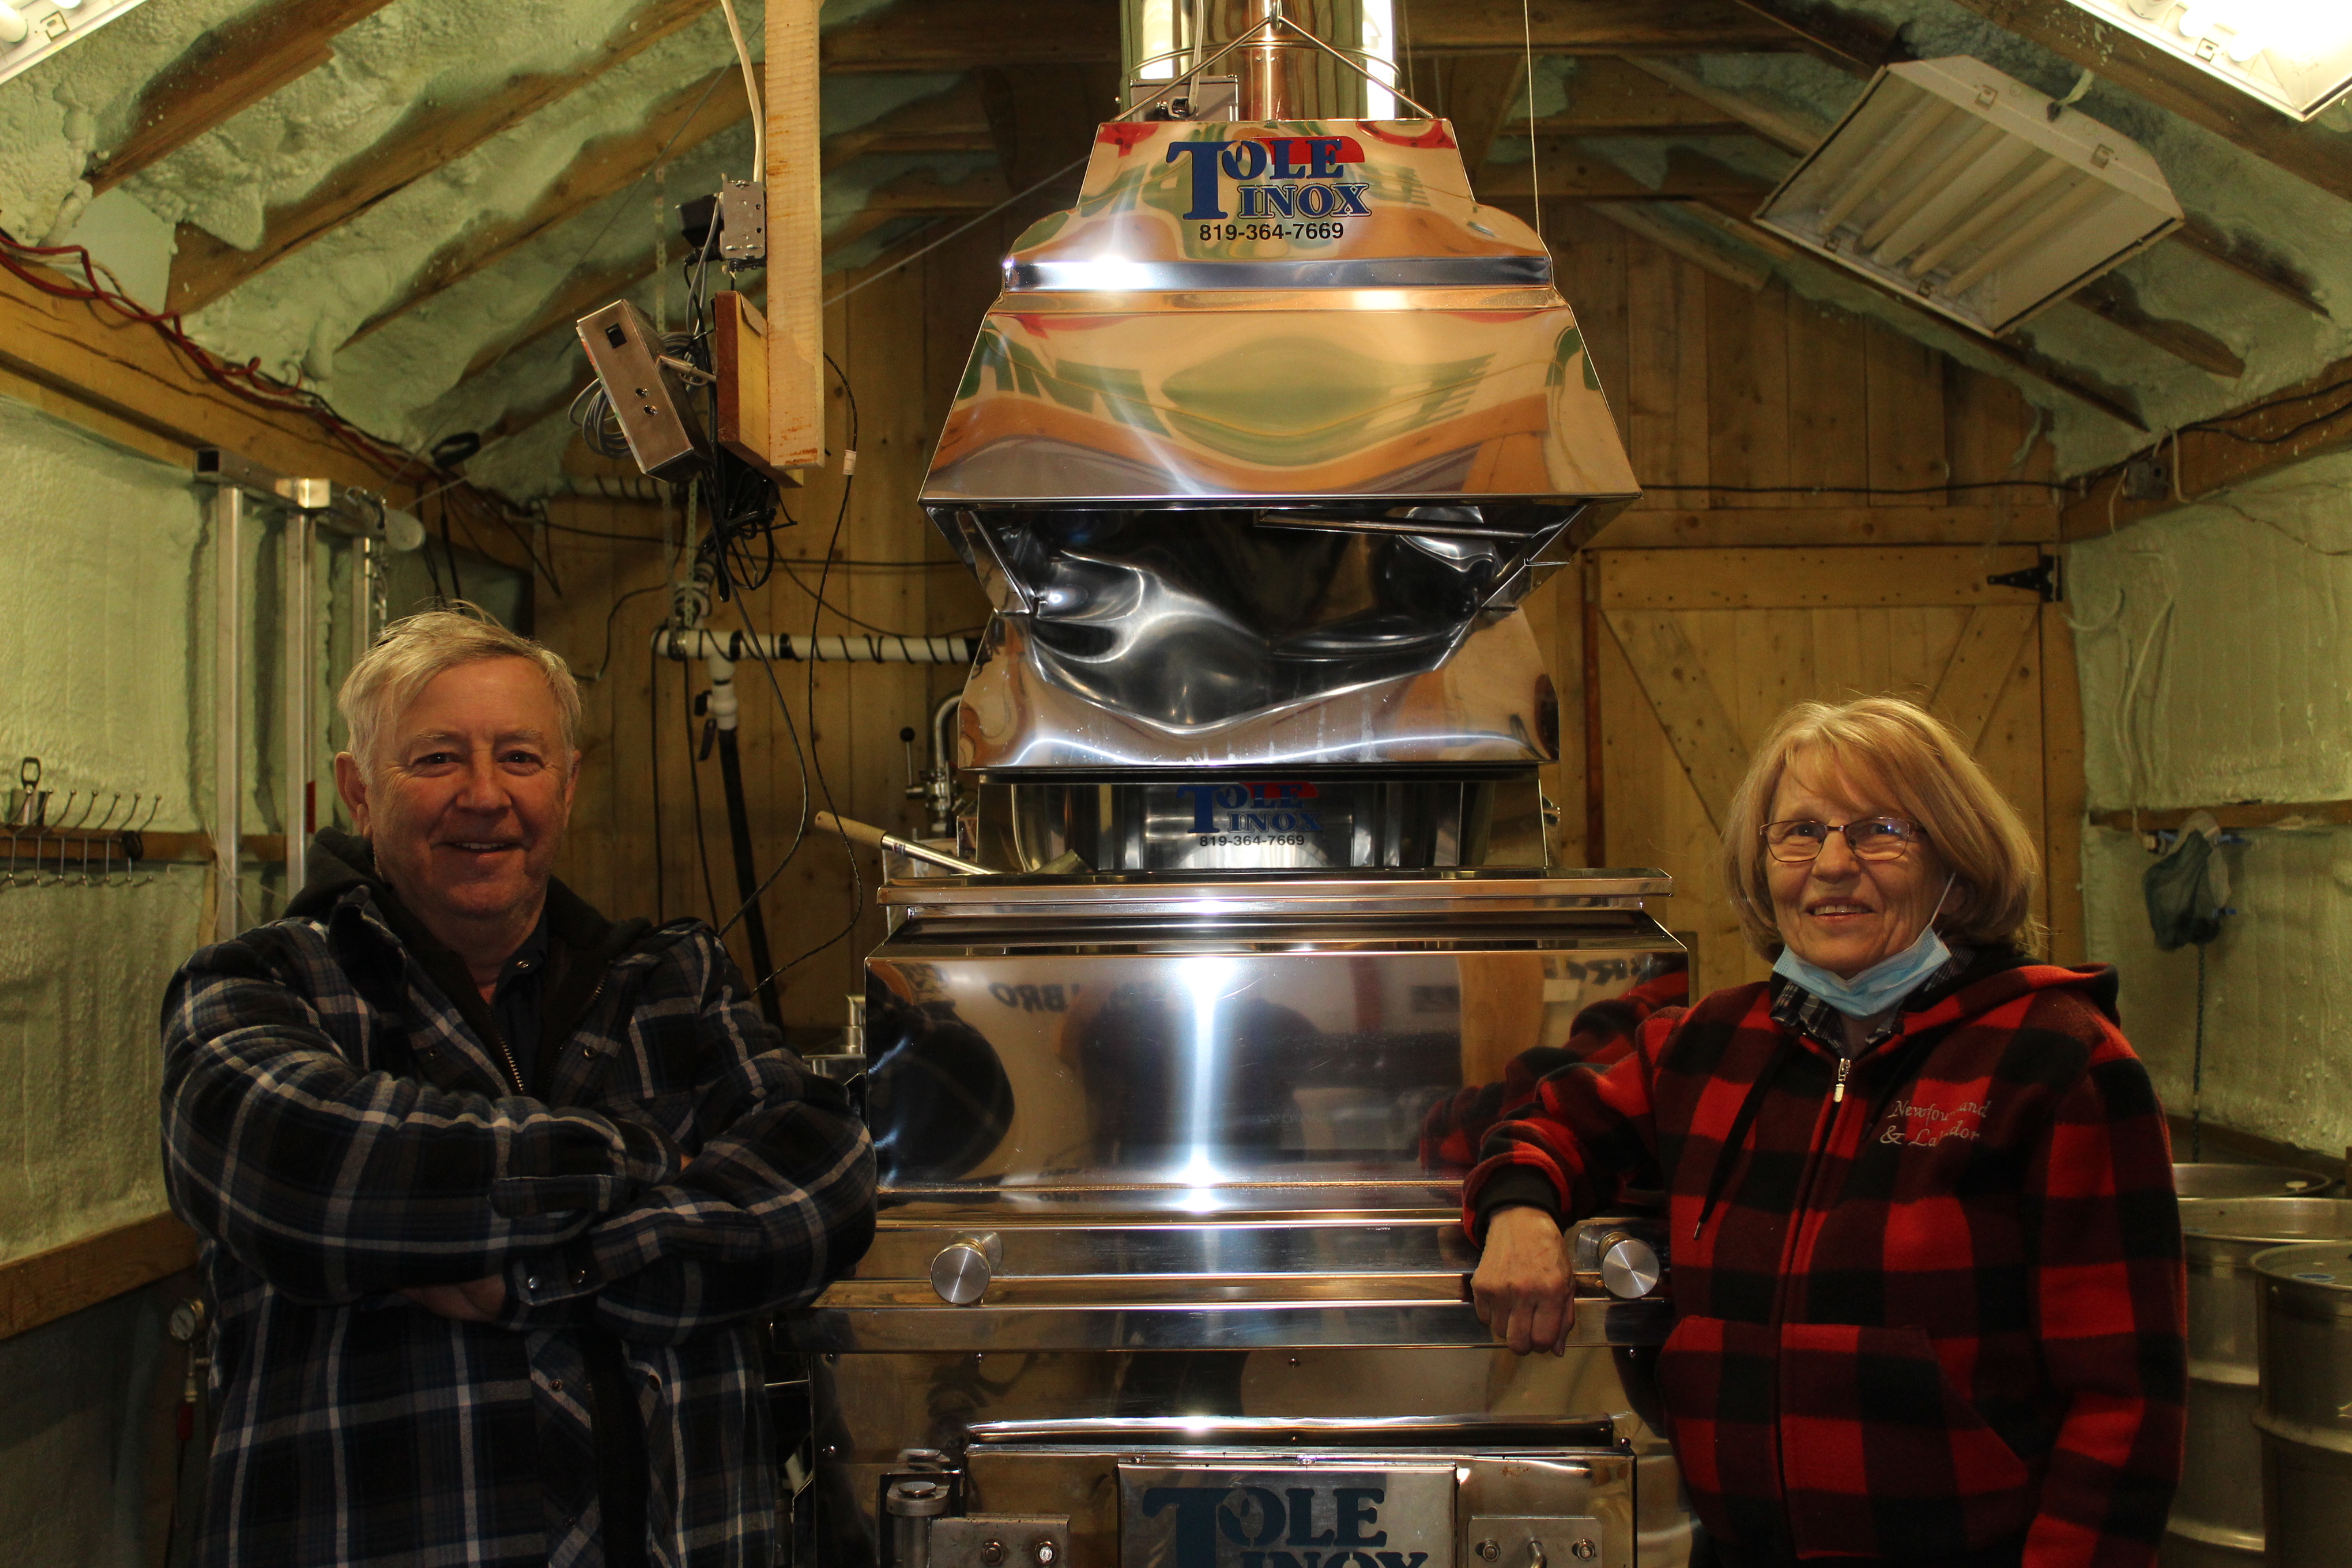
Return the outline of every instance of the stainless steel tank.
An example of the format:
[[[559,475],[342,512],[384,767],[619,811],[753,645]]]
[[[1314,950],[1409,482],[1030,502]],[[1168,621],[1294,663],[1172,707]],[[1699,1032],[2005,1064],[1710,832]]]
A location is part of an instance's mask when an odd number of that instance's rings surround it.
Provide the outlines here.
[[[2180,1204],[2189,1262],[2189,1385],[2187,1462],[2170,1515],[2160,1561],[2168,1568],[2249,1568],[2263,1561],[2261,1442],[2253,1424],[2259,1394],[2258,1323],[2261,1303],[2252,1261],[2256,1255],[2281,1245],[2323,1238],[2352,1238],[2352,1200],[2259,1195],[2248,1198],[2188,1199]]]
[[[2260,1399],[2254,1425],[2262,1435],[2266,1562],[2273,1568],[2340,1568],[2352,1552],[2352,1247],[2339,1241],[2278,1247],[2258,1254],[2252,1262],[2260,1290]]]
[[[2176,1194],[2182,1199],[2215,1199],[2267,1196],[2319,1196],[2335,1187],[2335,1180],[2323,1172],[2282,1166],[2206,1162],[2176,1163],[2173,1168]]]
[[[1552,867],[1538,771],[1559,756],[1559,701],[1519,600],[1638,490],[1548,252],[1523,223],[1476,203],[1445,122],[1319,118],[1288,22],[1259,37],[1253,121],[1120,121],[1100,128],[1077,205],[1020,237],[942,431],[921,501],[985,586],[994,609],[958,716],[956,853],[981,874],[908,877],[883,888],[892,934],[869,958],[856,1082],[882,1164],[880,1233],[866,1259],[779,1331],[806,1366],[810,1436],[787,1465],[798,1552],[825,1568],[1468,1568],[1536,1562],[1670,1568],[1688,1552],[1673,1456],[1649,1423],[1648,1363],[1668,1326],[1665,1240],[1640,1205],[1580,1224],[1570,1241],[1582,1310],[1567,1355],[1519,1358],[1496,1347],[1469,1304],[1458,1171],[1423,1159],[1429,1114],[1532,1047],[1567,1045],[1576,1015],[1683,960],[1650,907],[1671,889],[1660,872]],[[1210,30],[1227,36],[1279,7],[1217,4]]]

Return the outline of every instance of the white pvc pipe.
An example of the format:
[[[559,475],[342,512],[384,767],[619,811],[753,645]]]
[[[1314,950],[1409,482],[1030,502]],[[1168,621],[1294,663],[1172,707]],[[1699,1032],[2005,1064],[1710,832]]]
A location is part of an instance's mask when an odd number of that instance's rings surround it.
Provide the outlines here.
[[[656,656],[679,661],[717,659],[736,662],[763,658],[774,661],[968,665],[976,655],[977,638],[967,637],[912,637],[884,635],[810,637],[660,628],[653,636]]]

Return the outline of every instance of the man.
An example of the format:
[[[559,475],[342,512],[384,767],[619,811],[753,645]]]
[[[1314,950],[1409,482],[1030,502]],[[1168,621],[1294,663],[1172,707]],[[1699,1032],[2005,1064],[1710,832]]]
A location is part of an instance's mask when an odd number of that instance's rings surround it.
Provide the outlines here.
[[[758,1331],[761,1315],[807,1300],[861,1256],[873,1236],[873,1155],[837,1088],[810,1076],[758,1015],[717,936],[702,922],[608,921],[550,876],[578,775],[578,691],[561,658],[481,619],[441,610],[397,622],[353,669],[340,693],[352,749],[336,759],[337,785],[360,835],[319,834],[312,877],[284,919],[196,953],[173,982],[164,1005],[163,1142],[173,1208],[198,1231],[215,1306],[217,1424],[200,1561],[206,1566],[450,1563],[598,1568],[764,1568],[772,1559],[775,1484]]]

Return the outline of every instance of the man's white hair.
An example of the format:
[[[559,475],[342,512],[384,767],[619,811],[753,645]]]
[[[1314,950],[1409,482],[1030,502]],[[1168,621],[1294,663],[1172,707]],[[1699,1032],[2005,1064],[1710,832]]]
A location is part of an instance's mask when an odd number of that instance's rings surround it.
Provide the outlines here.
[[[398,713],[437,675],[462,665],[495,658],[518,658],[532,661],[543,671],[559,712],[562,744],[567,763],[574,757],[582,704],[577,682],[562,656],[501,626],[473,604],[456,600],[449,607],[418,613],[391,623],[351,670],[341,687],[337,700],[349,731],[350,750],[362,770],[373,777],[381,763],[380,751]]]

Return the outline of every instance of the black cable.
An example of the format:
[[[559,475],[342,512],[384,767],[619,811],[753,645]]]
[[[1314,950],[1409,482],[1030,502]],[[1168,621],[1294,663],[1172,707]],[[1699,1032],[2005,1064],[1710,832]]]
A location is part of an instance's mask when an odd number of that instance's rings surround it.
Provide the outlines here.
[[[648,670],[649,741],[648,752],[651,763],[651,792],[655,865],[656,926],[666,921],[666,888],[662,820],[658,731],[657,682]]]
[[[736,607],[751,637],[751,646],[767,679],[794,752],[799,775],[799,813],[792,842],[773,870],[755,887],[751,897],[746,900],[719,931],[722,938],[739,923],[793,860],[806,838],[810,822],[810,799],[808,753],[803,745],[785,695],[765,648],[765,640],[751,619],[747,602],[739,599]]]
[[[681,688],[686,719],[689,780],[692,791],[694,831],[698,857],[710,919],[715,926],[718,918],[715,893],[708,856],[702,804],[698,783],[699,741],[692,700],[690,670],[687,661],[680,659]]]
[[[594,673],[575,677],[583,683],[593,684],[602,679],[608,669],[613,648],[613,633],[614,622],[622,605],[631,599],[646,594],[664,591],[669,584],[660,584],[630,591],[616,597],[608,610],[604,627],[604,654]]]
[[[771,976],[761,978],[763,984],[843,942],[853,933],[865,910],[862,869],[845,830],[839,828],[839,816],[823,770],[821,752],[814,752],[811,760],[816,784],[835,821],[837,835],[850,869],[853,887],[853,909],[848,921],[833,937],[781,965]],[[854,470],[846,463],[834,531],[826,550],[826,570],[821,572],[812,617],[812,637],[818,634],[824,607],[822,593],[829,579],[830,559],[840,541],[854,482]],[[828,352],[824,361],[841,383],[848,405],[849,426],[846,451],[857,451],[861,421],[853,385]],[[814,699],[817,660],[808,662],[805,699],[814,729]]]
[[[449,574],[453,598],[457,600],[464,600],[461,577],[451,536],[449,506],[445,496],[442,500],[439,509],[442,540],[450,570]]]

